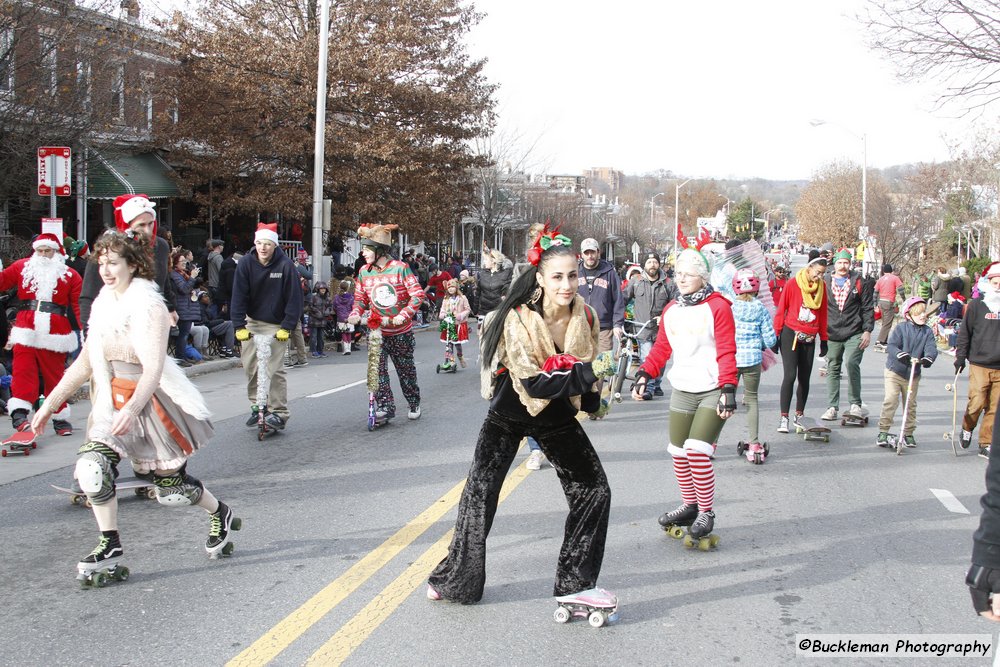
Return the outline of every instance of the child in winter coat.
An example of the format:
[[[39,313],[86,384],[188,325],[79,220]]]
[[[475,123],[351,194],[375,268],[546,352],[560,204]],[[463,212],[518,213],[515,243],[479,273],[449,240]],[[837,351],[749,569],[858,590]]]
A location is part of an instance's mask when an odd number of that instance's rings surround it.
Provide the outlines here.
[[[912,297],[904,303],[902,310],[904,321],[892,330],[888,340],[886,368],[884,372],[885,392],[879,423],[879,431],[876,442],[879,447],[894,447],[889,435],[895,412],[901,400],[906,402],[908,390],[910,393],[907,412],[904,416],[905,425],[901,436],[906,447],[915,447],[916,443],[913,434],[916,425],[917,393],[922,368],[929,368],[937,357],[938,351],[933,331],[926,324],[928,318],[926,301],[918,297]],[[908,386],[911,372],[913,376],[912,388]]]
[[[440,320],[441,340],[446,346],[444,363],[437,367],[437,372],[456,372],[456,358],[461,367],[466,368],[462,345],[468,341],[468,325],[467,320],[472,311],[467,297],[459,291],[459,281],[454,278],[444,283],[445,294],[442,299],[439,316]]]
[[[763,363],[763,349],[777,347],[777,337],[773,327],[771,314],[757,297],[761,282],[752,269],[739,269],[733,277],[732,284],[736,299],[732,306],[736,335],[736,358],[738,378],[743,378],[745,398],[748,409],[749,440],[744,446],[748,461],[757,464],[763,463],[768,452],[759,441],[759,418],[758,395]]]
[[[306,306],[306,310],[311,327],[310,346],[312,357],[326,357],[324,350],[324,340],[325,326],[327,319],[332,317],[334,313],[334,304],[329,295],[327,283],[319,283],[315,289]]]
[[[345,280],[340,283],[340,293],[335,296],[333,300],[333,306],[336,314],[337,324],[337,328],[341,335],[341,346],[343,355],[351,355],[351,349],[354,326],[347,321],[354,306],[354,293],[350,282]]]

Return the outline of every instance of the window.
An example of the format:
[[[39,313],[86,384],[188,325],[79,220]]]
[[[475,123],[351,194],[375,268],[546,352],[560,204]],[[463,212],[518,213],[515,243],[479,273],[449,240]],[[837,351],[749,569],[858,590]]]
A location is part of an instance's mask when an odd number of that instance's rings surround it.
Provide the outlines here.
[[[12,92],[14,83],[14,32],[13,28],[0,29],[0,92]]]
[[[79,97],[82,111],[88,113],[92,112],[92,67],[90,62],[82,61],[77,62],[77,94]]]
[[[41,32],[39,36],[40,51],[40,79],[44,90],[50,95],[55,96],[58,89],[58,78],[57,43],[54,35],[47,32]]]
[[[145,131],[152,131],[153,127],[153,89],[154,73],[146,71],[140,74],[141,92],[141,104],[142,120]]]
[[[119,64],[114,70],[114,76],[112,84],[111,110],[115,113],[118,121],[123,123],[125,114],[125,68],[124,64]]]

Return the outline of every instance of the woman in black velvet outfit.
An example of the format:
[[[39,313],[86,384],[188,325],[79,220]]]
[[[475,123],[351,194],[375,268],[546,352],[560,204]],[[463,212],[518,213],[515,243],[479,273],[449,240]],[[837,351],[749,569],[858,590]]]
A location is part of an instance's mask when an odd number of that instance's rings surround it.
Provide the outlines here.
[[[528,253],[532,265],[513,283],[507,298],[485,322],[481,345],[483,395],[491,403],[477,442],[471,469],[460,501],[454,535],[447,557],[431,572],[427,594],[430,599],[471,603],[481,600],[485,583],[486,542],[497,507],[500,488],[524,436],[535,436],[559,477],[570,509],[556,571],[554,594],[590,600],[613,600],[615,596],[595,587],[602,563],[610,509],[610,488],[599,458],[576,417],[579,411],[596,411],[601,403],[593,388],[595,381],[612,373],[611,354],[597,355],[599,324],[592,310],[577,295],[577,258],[567,237],[547,229]]]

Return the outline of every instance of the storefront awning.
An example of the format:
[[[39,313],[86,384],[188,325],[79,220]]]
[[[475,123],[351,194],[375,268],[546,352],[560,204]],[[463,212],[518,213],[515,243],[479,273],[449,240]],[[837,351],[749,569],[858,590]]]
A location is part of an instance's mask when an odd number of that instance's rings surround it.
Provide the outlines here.
[[[106,157],[91,148],[88,168],[87,199],[112,199],[123,194],[145,194],[151,198],[176,197],[182,195],[176,183],[171,177],[173,170],[160,156],[154,153],[144,153],[139,155]]]

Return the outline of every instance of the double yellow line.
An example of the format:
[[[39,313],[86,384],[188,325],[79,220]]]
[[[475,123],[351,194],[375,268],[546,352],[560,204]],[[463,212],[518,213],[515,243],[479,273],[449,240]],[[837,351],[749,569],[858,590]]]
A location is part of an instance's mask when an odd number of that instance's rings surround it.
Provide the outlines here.
[[[465,484],[463,480],[392,536],[360,560],[227,663],[228,667],[265,666],[419,537],[457,504]],[[449,530],[351,619],[311,656],[306,665],[339,665],[424,582],[432,568],[445,556],[453,531]],[[522,463],[508,476],[501,490],[499,501],[503,502],[530,473]]]

